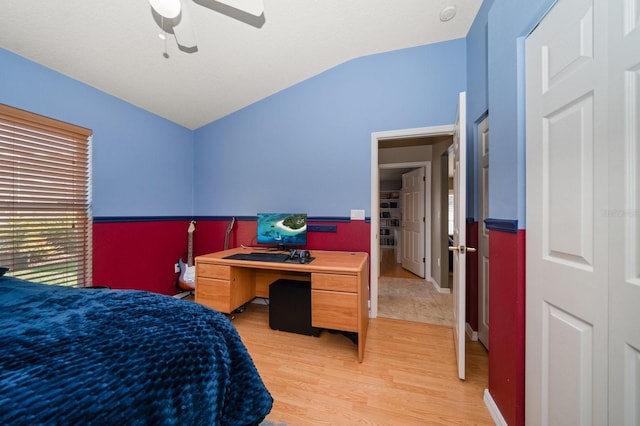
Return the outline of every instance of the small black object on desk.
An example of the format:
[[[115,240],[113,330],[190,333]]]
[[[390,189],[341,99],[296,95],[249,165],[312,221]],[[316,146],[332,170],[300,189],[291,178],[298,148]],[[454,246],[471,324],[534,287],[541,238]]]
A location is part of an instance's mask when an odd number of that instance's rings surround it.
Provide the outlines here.
[[[315,258],[311,256],[311,252],[308,250],[302,250],[292,249],[286,261],[288,263],[297,263],[304,264],[311,263]]]

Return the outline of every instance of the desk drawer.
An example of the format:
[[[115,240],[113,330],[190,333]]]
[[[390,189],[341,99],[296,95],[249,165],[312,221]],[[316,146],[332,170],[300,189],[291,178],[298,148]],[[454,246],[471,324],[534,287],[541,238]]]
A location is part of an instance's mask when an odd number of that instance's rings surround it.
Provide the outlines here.
[[[198,276],[196,285],[195,298],[196,302],[224,313],[230,313],[231,307],[230,308],[231,285],[230,281],[224,280],[205,278]]]
[[[311,293],[312,311],[312,327],[332,329],[336,330],[357,332],[357,315],[358,311],[357,300],[357,294],[353,293],[349,293],[318,290],[313,289]]]
[[[202,277],[215,278],[227,280],[230,280],[231,272],[231,268],[230,266],[210,264],[206,263],[198,263],[196,272],[198,276]]]
[[[357,293],[357,277],[352,275],[329,274],[323,273],[312,273],[312,289],[347,292]]]

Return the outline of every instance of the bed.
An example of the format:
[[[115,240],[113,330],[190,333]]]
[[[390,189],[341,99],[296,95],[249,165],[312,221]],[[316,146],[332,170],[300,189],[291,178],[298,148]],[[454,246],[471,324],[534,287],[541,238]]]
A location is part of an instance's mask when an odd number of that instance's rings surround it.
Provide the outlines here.
[[[60,424],[162,425],[258,425],[270,411],[273,401],[235,328],[224,315],[195,303],[145,291],[71,288],[39,284],[4,276],[0,280],[0,425]]]

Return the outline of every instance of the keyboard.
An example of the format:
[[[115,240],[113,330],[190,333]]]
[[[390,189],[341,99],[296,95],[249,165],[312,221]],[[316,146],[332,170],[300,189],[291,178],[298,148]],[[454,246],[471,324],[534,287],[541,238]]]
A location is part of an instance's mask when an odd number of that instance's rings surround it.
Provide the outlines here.
[[[255,261],[280,263],[284,262],[289,259],[289,255],[285,253],[274,253],[254,252],[249,253],[241,253],[230,255],[225,257],[225,259],[244,260]]]

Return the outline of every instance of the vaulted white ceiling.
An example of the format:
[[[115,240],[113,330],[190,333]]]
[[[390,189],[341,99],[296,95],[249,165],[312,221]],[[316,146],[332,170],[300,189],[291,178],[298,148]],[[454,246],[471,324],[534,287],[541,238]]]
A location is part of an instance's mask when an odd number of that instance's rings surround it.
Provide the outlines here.
[[[241,15],[213,0],[182,0],[182,6],[190,16],[198,51],[189,53],[179,50],[173,35],[169,34],[165,42],[159,38],[160,27],[147,0],[0,0],[0,47],[29,59],[186,127],[194,129],[349,60],[367,55],[465,37],[481,4],[480,0],[265,0],[262,22],[252,25],[237,19]],[[454,5],[458,12],[452,20],[443,23],[439,17],[441,9]]]

